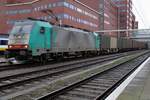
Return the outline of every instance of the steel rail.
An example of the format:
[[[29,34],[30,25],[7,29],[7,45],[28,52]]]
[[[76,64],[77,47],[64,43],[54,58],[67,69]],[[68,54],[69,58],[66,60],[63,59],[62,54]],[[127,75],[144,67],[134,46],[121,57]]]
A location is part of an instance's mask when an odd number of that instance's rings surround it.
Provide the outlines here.
[[[53,68],[45,69],[32,72],[14,75],[15,76],[9,76],[1,78],[0,77],[0,82],[17,78],[18,77],[28,77],[26,78],[19,78],[21,79],[14,82],[0,85],[0,91],[16,86],[26,83],[28,83],[41,79],[48,77],[56,76],[57,75],[62,75],[60,74],[65,73],[71,71],[72,71],[85,67],[97,64],[98,63],[100,63],[112,60],[117,58],[122,57],[122,55],[120,56],[112,57],[112,58],[110,57],[106,58],[108,57],[101,59],[96,59],[96,62],[95,59],[93,60],[82,62],[82,63],[86,63],[84,64],[82,66],[81,62],[76,63],[67,65],[59,66],[58,68],[58,66]],[[75,67],[74,65],[79,65]],[[33,75],[32,77],[31,75],[32,73]],[[54,69],[54,71],[51,70]],[[34,75],[35,73],[37,74],[35,75]],[[56,69],[59,68],[61,69]],[[64,70],[63,68],[64,66]],[[87,63],[88,62],[88,65]],[[49,70],[51,71],[48,71]],[[43,74],[40,74],[41,73]],[[25,76],[26,75],[28,76]]]
[[[117,81],[114,83],[112,82],[113,84],[111,85],[109,84],[108,87],[104,91],[102,91],[102,94],[100,92],[98,96],[95,96],[94,100],[104,100],[117,86],[120,85],[122,81],[123,82],[135,69],[137,69],[139,65],[141,65],[148,58],[148,56],[143,56],[138,58],[134,58],[128,61],[116,66],[115,66],[112,68],[106,71],[102,72],[102,73],[99,73],[93,76],[83,80],[82,80],[78,82],[76,82],[70,85],[62,88],[63,88],[50,93],[36,99],[36,100],[48,100],[49,99],[55,100],[55,99],[60,100],[64,98],[61,98],[61,95],[65,98],[65,94],[67,95],[67,93],[72,93],[67,91],[72,91],[72,90],[75,90],[75,88],[80,89],[79,87],[81,87],[81,85],[83,86],[84,84],[90,83],[92,80],[96,80],[97,77],[101,77],[102,75],[104,75],[103,77],[103,79],[106,79],[106,80],[112,80],[107,78],[107,79],[106,78],[107,76],[109,76],[109,78],[112,78],[113,81],[115,81],[115,79],[113,79],[113,76],[112,77],[110,77],[111,76],[113,71],[115,71],[115,74],[114,75],[116,75],[117,74],[117,72],[119,73],[119,72],[121,72],[122,76],[118,76],[119,78],[118,80],[116,77],[115,78],[117,79]],[[68,100],[69,100],[69,96],[74,96],[74,95],[80,96],[82,94],[84,95],[84,93],[79,92],[79,94],[75,92],[75,93],[72,92],[73,94],[70,94],[70,95],[66,96],[66,98],[68,98]],[[141,62],[135,63],[136,64],[136,66],[127,66],[130,63],[133,61],[133,63],[136,61],[136,59],[139,59],[140,58],[140,60],[139,60]],[[126,68],[128,72],[125,72],[126,74],[122,74],[125,69],[125,67],[126,67]],[[117,68],[122,68],[122,72],[121,69],[119,69],[119,71],[115,71]],[[103,86],[101,86],[102,89],[101,89],[102,90],[103,88],[102,87],[105,87],[107,84],[103,84]],[[98,84],[96,88],[100,88],[98,87]],[[121,67],[121,66],[124,66],[124,67]],[[107,73],[110,73],[109,75]],[[126,66],[124,66],[126,64]],[[77,99],[78,97],[76,97]],[[60,97],[60,98],[57,97]],[[107,75],[105,76],[105,75]],[[100,83],[99,84],[100,85]],[[104,85],[106,85],[104,86]],[[119,75],[119,74],[118,74]],[[99,78],[100,79],[100,78]],[[102,78],[101,78],[102,79]],[[109,85],[110,85],[110,86]],[[78,90],[79,91],[79,90]],[[81,90],[82,91],[82,90]],[[88,91],[88,90],[87,90]],[[85,96],[86,97],[86,96]],[[75,97],[74,98],[75,98]],[[61,99],[60,98],[61,98]]]

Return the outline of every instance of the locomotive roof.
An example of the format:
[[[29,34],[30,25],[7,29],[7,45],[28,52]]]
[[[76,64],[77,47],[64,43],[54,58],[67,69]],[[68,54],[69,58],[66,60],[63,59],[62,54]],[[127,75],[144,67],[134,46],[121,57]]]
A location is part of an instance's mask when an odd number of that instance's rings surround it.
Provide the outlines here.
[[[40,26],[47,27],[51,27],[51,26],[48,22],[40,21],[28,20],[24,20],[26,21],[19,22],[15,22],[14,26],[15,25],[32,25],[36,24]]]
[[[89,32],[79,29],[69,27],[65,27],[53,26],[54,30],[56,27],[56,30],[60,30],[58,29],[62,30],[71,31],[79,33],[88,34],[92,34],[96,36],[98,36],[98,33],[93,32]]]
[[[91,32],[86,32],[86,31],[74,28],[65,28],[64,26],[64,29],[73,31],[80,32],[89,33]]]
[[[40,26],[45,27],[50,27],[48,28],[52,27],[48,22],[40,21],[36,21],[34,22]]]
[[[35,22],[27,20],[25,21],[23,21],[15,22],[14,25],[22,25],[29,24],[33,24]]]

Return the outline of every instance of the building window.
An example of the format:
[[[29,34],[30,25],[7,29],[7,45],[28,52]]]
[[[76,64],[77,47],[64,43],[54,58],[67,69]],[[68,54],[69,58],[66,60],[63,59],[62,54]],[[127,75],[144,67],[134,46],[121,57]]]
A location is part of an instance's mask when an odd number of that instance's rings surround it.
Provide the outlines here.
[[[48,7],[51,8],[52,6],[52,4],[49,4]]]
[[[59,2],[58,1],[57,6],[63,6],[63,2]]]
[[[45,5],[44,8],[47,9],[47,5]]]
[[[34,8],[34,11],[37,11],[37,8]]]
[[[56,3],[53,3],[52,6],[55,7],[56,7]]]
[[[74,10],[75,9],[74,5],[71,4],[69,5],[70,9]]]
[[[69,19],[69,15],[68,14],[64,14],[64,18],[67,19]]]
[[[64,6],[67,7],[69,7],[69,3],[65,2],[64,1]]]
[[[77,11],[81,13],[82,13],[82,10],[79,8],[77,8]]]

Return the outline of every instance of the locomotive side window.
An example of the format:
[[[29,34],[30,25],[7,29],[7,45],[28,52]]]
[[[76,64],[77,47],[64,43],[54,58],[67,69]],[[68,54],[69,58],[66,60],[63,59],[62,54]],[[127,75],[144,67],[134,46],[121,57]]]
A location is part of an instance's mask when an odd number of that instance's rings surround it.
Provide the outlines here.
[[[45,27],[41,27],[40,29],[40,33],[43,34],[45,33]]]

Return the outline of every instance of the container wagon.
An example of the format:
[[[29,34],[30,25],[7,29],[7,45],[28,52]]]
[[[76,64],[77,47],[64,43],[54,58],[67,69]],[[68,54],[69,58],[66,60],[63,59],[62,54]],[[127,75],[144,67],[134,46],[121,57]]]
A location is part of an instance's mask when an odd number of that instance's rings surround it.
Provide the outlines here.
[[[108,53],[110,50],[110,46],[111,38],[108,36],[104,35],[100,35],[100,49],[101,53]]]
[[[110,52],[114,53],[112,52],[118,52],[117,43],[117,38],[115,37],[111,37],[110,42]]]

